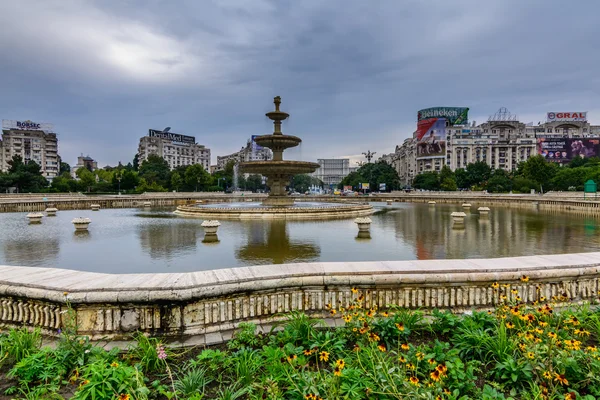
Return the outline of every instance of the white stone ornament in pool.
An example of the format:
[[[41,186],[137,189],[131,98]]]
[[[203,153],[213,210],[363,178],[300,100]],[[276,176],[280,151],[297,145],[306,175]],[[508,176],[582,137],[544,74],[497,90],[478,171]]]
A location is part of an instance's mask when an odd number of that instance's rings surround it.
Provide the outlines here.
[[[28,218],[30,223],[41,223],[42,219],[44,215],[43,214],[38,212],[33,212],[35,213],[31,213],[27,214],[27,218]]]
[[[153,204],[149,201],[145,201],[143,204],[144,207],[151,207],[152,205]]]
[[[72,220],[73,225],[74,224],[76,232],[77,231],[84,231],[88,230],[88,227],[91,222],[92,221],[88,218],[82,217],[77,217]]]
[[[471,204],[469,203],[463,203],[462,206],[464,209],[469,209],[471,208]]]
[[[451,214],[454,224],[464,224],[465,216],[466,218],[466,213],[462,212],[452,212]]]
[[[53,207],[49,207],[48,209],[47,207],[45,211],[47,216],[56,216],[58,209]]]
[[[205,202],[202,200],[196,200],[195,203],[197,204],[201,204]]]
[[[427,203],[431,206],[435,206],[436,205],[436,201],[430,201]]]
[[[481,216],[482,215],[488,215],[490,210],[490,208],[488,207],[479,207],[478,210]]]
[[[369,231],[372,221],[370,218],[366,217],[358,217],[360,218],[356,218],[354,222],[357,224],[360,233],[361,232]]]
[[[100,205],[98,204],[91,204],[91,207],[92,211],[99,211],[100,209]]]
[[[216,235],[218,229],[221,224],[218,220],[204,220],[201,225],[204,229],[205,235]]]
[[[387,205],[392,205],[393,203],[393,201],[392,200],[388,200],[386,201]]]

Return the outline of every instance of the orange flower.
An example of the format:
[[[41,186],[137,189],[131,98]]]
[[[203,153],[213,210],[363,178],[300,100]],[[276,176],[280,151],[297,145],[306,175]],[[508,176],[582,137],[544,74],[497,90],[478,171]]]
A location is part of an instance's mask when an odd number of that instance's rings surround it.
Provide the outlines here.
[[[430,378],[434,381],[436,382],[440,380],[441,376],[439,371],[438,370],[434,370],[434,371],[430,373]]]
[[[419,379],[417,377],[413,376],[411,376],[409,380],[410,383],[416,386],[420,385],[419,384]]]
[[[410,345],[405,343],[404,343],[401,345],[401,349],[407,351],[410,349]]]
[[[378,349],[382,352],[386,352],[386,347],[383,345],[378,345]]]
[[[563,385],[567,386],[568,385],[568,381],[563,374],[561,374],[555,373],[555,376],[554,381],[556,381]]]
[[[118,400],[130,400],[130,395],[128,394],[120,394],[118,398]]]
[[[395,325],[396,327],[400,332],[404,332],[405,328],[403,323],[396,323]]]

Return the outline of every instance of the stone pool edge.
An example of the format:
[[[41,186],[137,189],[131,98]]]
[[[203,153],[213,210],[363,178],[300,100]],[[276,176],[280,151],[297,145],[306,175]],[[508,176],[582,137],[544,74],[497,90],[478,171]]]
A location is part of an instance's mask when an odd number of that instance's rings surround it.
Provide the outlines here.
[[[299,310],[324,319],[331,325],[342,323],[330,316],[327,304],[348,306],[356,297],[351,288],[356,287],[364,296],[363,306],[384,309],[392,305],[425,310],[439,308],[462,312],[473,309],[490,309],[499,303],[500,292],[490,287],[495,281],[509,286],[502,289],[507,293],[514,289],[523,300],[531,303],[543,296],[548,299],[564,293],[572,302],[598,299],[600,271],[600,252],[586,253],[482,259],[357,262],[323,262],[258,266],[183,273],[131,274],[106,274],[50,268],[0,266],[0,327],[38,326],[49,336],[56,335],[67,310],[67,301],[76,313],[79,333],[89,335],[96,340],[126,340],[132,332],[141,331],[186,344],[214,344],[229,339],[233,330],[242,322],[255,322],[265,331],[283,317],[283,313]],[[530,277],[528,282],[521,282],[522,275]]]

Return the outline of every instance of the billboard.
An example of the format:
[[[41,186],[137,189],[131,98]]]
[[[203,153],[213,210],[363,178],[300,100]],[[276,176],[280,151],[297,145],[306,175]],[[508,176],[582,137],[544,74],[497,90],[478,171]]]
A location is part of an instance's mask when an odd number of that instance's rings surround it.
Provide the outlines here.
[[[364,190],[369,190],[370,188],[370,187],[369,183],[361,183],[360,186],[361,189]]]
[[[386,183],[380,183],[379,186],[379,191],[386,191]]]
[[[423,120],[418,122],[417,135],[417,158],[428,157],[441,157],[446,155],[446,120],[442,118],[430,118],[432,119]]]
[[[587,112],[547,112],[547,122],[583,122],[587,121]]]
[[[448,121],[449,125],[459,125],[467,123],[468,119],[468,114],[469,108],[463,107],[434,107],[430,108],[424,109],[418,111],[418,121],[430,119],[444,118]]]
[[[175,133],[170,132],[166,132],[158,130],[149,129],[149,133],[148,136],[152,137],[156,137],[169,140],[176,143],[187,144],[195,144],[195,137],[183,135]]]
[[[580,156],[585,158],[590,157],[596,157],[599,155],[600,145],[600,139],[557,138],[538,138],[538,154],[542,155],[547,161],[551,162],[568,163],[575,157]]]
[[[354,187],[345,185],[344,187],[343,185],[343,190],[346,191],[351,191],[354,189],[352,188]]]
[[[30,120],[8,120],[2,119],[2,129],[9,129],[14,130],[12,129],[25,130],[36,130],[48,132],[53,132],[53,125],[49,123],[42,123],[34,122]]]

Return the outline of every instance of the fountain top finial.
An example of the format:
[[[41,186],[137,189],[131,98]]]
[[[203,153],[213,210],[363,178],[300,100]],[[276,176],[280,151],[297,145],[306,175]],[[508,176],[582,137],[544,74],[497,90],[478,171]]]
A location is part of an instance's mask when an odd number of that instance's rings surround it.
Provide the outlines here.
[[[276,111],[280,111],[281,98],[280,96],[276,96],[275,98],[274,96],[274,102]]]

